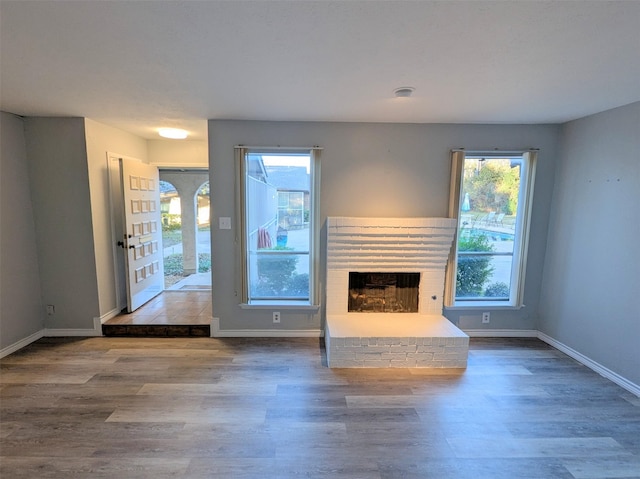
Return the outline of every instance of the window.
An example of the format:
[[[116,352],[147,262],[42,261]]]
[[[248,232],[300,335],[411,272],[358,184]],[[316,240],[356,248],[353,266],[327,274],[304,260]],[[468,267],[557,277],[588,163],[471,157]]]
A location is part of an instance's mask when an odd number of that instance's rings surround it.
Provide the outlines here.
[[[309,220],[308,199],[305,205],[305,196],[309,196],[309,191],[296,191],[278,190],[278,224],[286,224],[291,227],[296,226],[308,225]]]
[[[511,153],[491,152],[468,152],[456,150],[452,155],[452,182],[450,206],[450,216],[458,219],[458,230],[457,239],[448,269],[447,286],[447,306],[475,307],[498,306],[522,307],[523,293],[530,211],[536,155],[535,151]]]
[[[318,150],[262,149],[238,148],[237,153],[240,166],[241,215],[242,221],[243,303],[251,305],[271,304],[312,305],[316,304],[317,221],[318,215],[315,209],[318,204]]]

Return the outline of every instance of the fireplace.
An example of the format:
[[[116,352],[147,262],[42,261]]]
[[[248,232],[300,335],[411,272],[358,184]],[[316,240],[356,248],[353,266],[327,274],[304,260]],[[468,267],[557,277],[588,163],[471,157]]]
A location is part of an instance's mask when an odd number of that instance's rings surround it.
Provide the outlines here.
[[[466,368],[469,337],[442,315],[446,265],[456,229],[456,220],[444,218],[361,218],[331,217],[327,219],[326,294],[325,310],[326,314],[325,339],[329,367],[405,367]]]
[[[420,273],[394,272],[349,272],[348,303],[348,312],[396,313],[418,313],[418,308]]]

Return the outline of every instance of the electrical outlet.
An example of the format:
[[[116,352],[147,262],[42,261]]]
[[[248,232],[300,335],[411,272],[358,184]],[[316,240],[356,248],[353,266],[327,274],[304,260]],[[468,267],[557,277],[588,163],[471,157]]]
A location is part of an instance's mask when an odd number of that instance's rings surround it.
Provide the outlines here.
[[[273,312],[273,323],[280,323],[280,312]]]
[[[55,313],[55,306],[53,305],[47,305],[46,308],[47,315],[54,315]]]
[[[487,324],[485,323],[490,323],[490,312],[483,312],[482,315],[482,323]]]

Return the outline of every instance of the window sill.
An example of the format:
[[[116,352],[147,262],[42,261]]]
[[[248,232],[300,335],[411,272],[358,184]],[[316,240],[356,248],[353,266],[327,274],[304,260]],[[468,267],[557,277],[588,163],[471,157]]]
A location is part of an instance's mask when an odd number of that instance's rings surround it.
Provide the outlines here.
[[[250,303],[242,303],[239,305],[241,309],[251,310],[252,309],[262,309],[271,310],[275,309],[288,310],[311,311],[317,312],[320,308],[320,305],[313,305],[308,303],[292,301],[271,301],[266,300],[262,301],[257,301]]]
[[[449,306],[445,306],[444,309],[449,311],[464,310],[519,310],[527,306],[524,305],[516,305],[504,304],[482,301],[484,302],[469,302],[469,304]]]

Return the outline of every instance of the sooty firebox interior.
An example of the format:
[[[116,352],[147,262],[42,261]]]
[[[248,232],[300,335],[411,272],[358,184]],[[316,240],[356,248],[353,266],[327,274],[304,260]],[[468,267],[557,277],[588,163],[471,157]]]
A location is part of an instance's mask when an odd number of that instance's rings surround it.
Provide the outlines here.
[[[420,273],[405,273],[349,272],[349,289],[348,312],[391,312],[395,313],[404,312],[418,312],[418,306]]]

